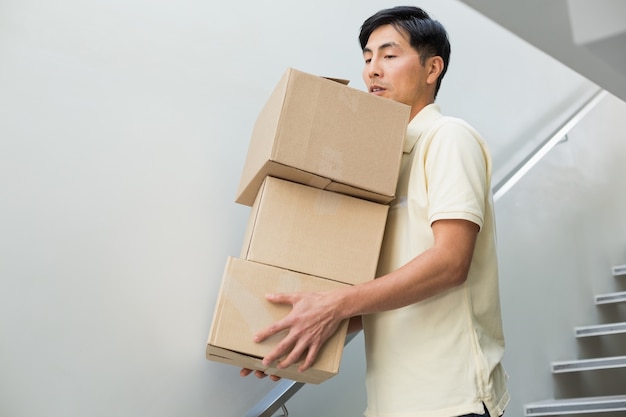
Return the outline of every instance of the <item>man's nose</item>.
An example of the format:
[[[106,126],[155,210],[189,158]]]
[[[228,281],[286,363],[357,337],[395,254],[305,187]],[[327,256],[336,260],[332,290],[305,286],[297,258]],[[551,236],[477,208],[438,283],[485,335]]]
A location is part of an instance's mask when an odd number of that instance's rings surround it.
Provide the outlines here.
[[[377,60],[371,60],[367,68],[367,73],[370,78],[379,77],[382,75],[382,70]]]

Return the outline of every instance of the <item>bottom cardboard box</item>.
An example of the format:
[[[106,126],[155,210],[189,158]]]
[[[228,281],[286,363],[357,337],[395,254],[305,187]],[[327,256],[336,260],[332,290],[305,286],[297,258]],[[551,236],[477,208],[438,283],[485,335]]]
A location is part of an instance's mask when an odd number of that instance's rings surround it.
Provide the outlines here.
[[[279,369],[272,366],[268,367],[263,366],[262,362],[262,358],[258,358],[214,346],[207,345],[207,359],[211,361],[232,365],[238,368],[245,368],[262,371],[268,375],[276,375],[288,379],[299,382],[314,384],[319,384],[337,374],[338,370],[334,372],[319,369],[314,367],[302,373],[297,370],[297,364],[284,369]]]
[[[253,335],[289,314],[291,306],[271,303],[265,299],[265,294],[281,292],[321,291],[350,286],[347,284],[241,259],[229,257],[227,261],[207,343],[206,356],[208,360],[261,371],[296,381],[308,383],[320,383],[338,373],[349,320],[344,320],[337,331],[322,347],[313,366],[305,372],[298,372],[299,363],[285,369],[269,368],[262,365],[261,361],[283,337],[283,332],[275,335],[260,343],[252,342]]]

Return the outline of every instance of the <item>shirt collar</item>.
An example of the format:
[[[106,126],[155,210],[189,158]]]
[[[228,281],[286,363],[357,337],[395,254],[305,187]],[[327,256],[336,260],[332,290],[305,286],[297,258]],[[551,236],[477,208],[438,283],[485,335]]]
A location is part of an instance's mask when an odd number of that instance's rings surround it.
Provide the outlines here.
[[[434,122],[442,116],[440,108],[437,104],[432,103],[423,108],[408,124],[403,150],[404,153],[410,153],[420,137],[420,136],[430,128]]]

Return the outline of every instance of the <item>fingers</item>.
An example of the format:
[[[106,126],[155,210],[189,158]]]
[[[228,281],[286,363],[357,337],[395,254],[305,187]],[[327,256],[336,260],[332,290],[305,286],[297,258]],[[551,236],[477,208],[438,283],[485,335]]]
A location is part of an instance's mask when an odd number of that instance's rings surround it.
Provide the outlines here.
[[[320,314],[310,307],[316,305],[315,300],[319,299],[321,294],[313,293],[302,293],[278,293],[276,294],[267,294],[266,299],[272,303],[281,304],[289,304],[293,306],[292,312],[272,325],[258,332],[253,338],[254,342],[259,343],[272,336],[285,331],[287,333],[262,360],[263,367],[269,367],[276,363],[276,369],[285,369],[304,359],[298,368],[298,372],[303,372],[312,367],[322,345],[332,332],[327,329],[333,326],[333,320],[319,320]],[[243,369],[239,372],[243,376],[248,376],[253,370]],[[265,378],[267,375],[261,371],[255,371],[255,375],[259,378]],[[269,375],[271,380],[276,381],[282,379],[275,375]]]
[[[264,329],[257,333],[253,338],[253,342],[259,343],[271,336],[291,327],[285,318]]]
[[[289,304],[293,305],[297,301],[299,297],[297,293],[269,293],[271,294],[266,294],[265,298],[273,303],[280,304]]]
[[[274,375],[268,375],[263,372],[264,371],[256,370],[258,371],[254,371],[255,376],[260,379],[262,379],[268,376],[269,376],[272,381],[276,382],[282,379],[281,378],[281,377]],[[253,372],[253,370],[245,368],[240,369],[240,376],[245,377],[249,375]]]
[[[240,376],[245,377],[251,374],[253,371],[252,369],[244,368],[243,367],[240,371]],[[258,371],[254,371],[256,377],[262,379],[260,378],[264,378],[267,376],[264,372],[257,370]]]
[[[287,333],[262,360],[263,366],[268,367],[275,363],[278,369],[285,369],[304,359],[297,369],[302,372],[312,367],[322,345],[336,329],[338,324],[335,316],[324,308],[323,299],[326,293],[279,293],[277,294],[267,294],[266,299],[272,303],[289,304],[293,306],[292,311],[282,319],[256,334],[253,340],[258,343],[272,336],[282,332]]]
[[[261,342],[271,336],[291,327],[291,323],[288,320],[289,316],[275,323],[271,326],[261,331],[254,336],[253,340],[257,343]],[[298,294],[292,293],[281,293],[277,294],[267,294],[265,298],[273,303],[282,304],[289,304],[293,305],[299,298]]]
[[[276,360],[280,359],[277,365],[277,369],[284,369],[299,361],[303,354],[307,348],[307,343],[301,339],[295,343],[290,341],[284,340],[275,349],[276,353],[273,352],[264,359],[264,365],[266,359],[270,365]]]
[[[305,359],[298,369],[299,372],[304,372],[308,369],[314,364],[315,360],[316,359],[320,349],[320,345],[313,345],[309,347],[306,358]]]
[[[276,366],[279,369],[285,369],[300,361],[304,356],[305,358],[298,368],[298,372],[304,372],[313,365],[321,347],[321,342],[314,340],[310,337],[301,337],[289,334],[281,341],[270,354],[266,355],[263,361],[263,366],[269,366],[276,361],[279,361]]]
[[[284,357],[277,366],[279,369],[283,369],[289,366],[299,358],[302,352],[297,350],[297,346],[295,344],[296,339],[291,335],[289,334],[284,337],[282,341],[277,344],[272,351],[263,358],[263,366],[269,367],[275,362]],[[295,360],[292,358],[295,356]],[[285,357],[288,353],[289,355]]]

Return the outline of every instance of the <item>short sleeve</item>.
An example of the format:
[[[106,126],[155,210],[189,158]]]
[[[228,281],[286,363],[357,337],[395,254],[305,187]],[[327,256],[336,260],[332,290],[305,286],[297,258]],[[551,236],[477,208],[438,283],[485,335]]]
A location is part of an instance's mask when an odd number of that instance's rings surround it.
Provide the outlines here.
[[[431,224],[437,220],[448,219],[463,219],[475,223],[482,228],[487,200],[489,193],[489,156],[484,143],[481,138],[476,136],[468,126],[456,121],[448,121],[438,128],[430,138],[425,150],[424,161],[424,172],[428,198],[428,216]]]

